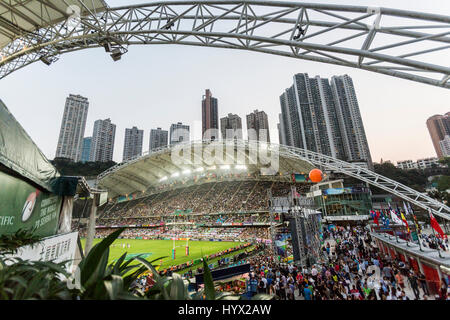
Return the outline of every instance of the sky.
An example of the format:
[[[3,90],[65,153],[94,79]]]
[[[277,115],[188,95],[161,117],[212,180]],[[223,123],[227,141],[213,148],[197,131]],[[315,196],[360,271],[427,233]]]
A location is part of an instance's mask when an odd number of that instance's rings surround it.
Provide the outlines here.
[[[450,90],[356,69],[246,51],[211,48],[168,45],[154,46],[129,46],[129,51],[120,61],[115,62],[101,49],[84,50],[63,55],[59,61],[49,66],[39,63],[35,63],[13,73],[0,81],[0,98],[48,158],[54,158],[66,97],[70,94],[79,94],[89,98],[89,108],[85,136],[92,136],[94,120],[110,118],[117,127],[113,161],[121,162],[125,129],[134,126],[144,130],[144,151],[148,150],[150,129],[159,127],[168,130],[172,123],[182,122],[192,127],[201,125],[201,102],[205,89],[210,89],[219,102],[219,118],[233,112],[240,115],[246,132],[246,115],[256,109],[263,110],[268,114],[272,142],[278,142],[277,126],[280,109],[279,97],[285,89],[292,85],[294,74],[307,72],[311,78],[316,75],[327,78],[336,75],[348,74],[353,80],[373,161],[388,160],[395,161],[436,156],[425,122],[430,116],[450,111]],[[347,0],[344,4],[372,5],[450,15],[450,1],[362,1]],[[121,0],[108,0],[110,6],[125,5],[129,1]],[[449,58],[436,64],[448,65]],[[200,135],[194,134],[190,138],[199,139]],[[339,3],[335,0],[320,2]],[[132,1],[144,3],[149,1]]]

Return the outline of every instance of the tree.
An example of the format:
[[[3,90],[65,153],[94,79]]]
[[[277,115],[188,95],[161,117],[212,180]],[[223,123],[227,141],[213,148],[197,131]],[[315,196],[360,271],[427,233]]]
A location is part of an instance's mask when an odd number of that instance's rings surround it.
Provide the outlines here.
[[[69,159],[63,158],[56,158],[51,162],[62,175],[75,176],[96,176],[115,165],[117,163],[113,161],[105,162],[74,162]]]
[[[381,164],[374,163],[374,171],[379,174],[389,178],[403,184],[416,190],[420,192],[424,192],[427,184],[427,177],[425,173],[421,170],[415,169],[410,170],[406,170],[400,169],[396,167],[391,163],[386,162]],[[385,193],[379,189],[377,190],[372,190],[376,193]]]
[[[450,157],[444,157],[440,159],[439,158],[439,163],[446,165],[448,167],[449,167],[450,161]]]
[[[446,190],[450,189],[450,176],[442,176],[438,178],[437,183],[437,189],[441,192],[446,192]]]

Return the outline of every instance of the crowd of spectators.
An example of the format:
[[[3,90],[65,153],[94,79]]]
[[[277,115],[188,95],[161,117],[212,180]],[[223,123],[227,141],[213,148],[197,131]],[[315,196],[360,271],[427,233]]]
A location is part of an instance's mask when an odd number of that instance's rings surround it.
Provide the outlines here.
[[[292,183],[284,182],[260,181],[224,181],[222,182],[212,182],[180,188],[153,194],[129,201],[117,203],[109,203],[102,209],[101,216],[105,218],[114,218],[159,216],[169,214],[179,210],[195,213],[200,213],[204,214],[222,212],[248,212],[264,210],[268,210],[268,190],[272,190],[273,196],[285,196],[289,193]],[[297,190],[306,188],[303,184],[296,184]]]
[[[153,228],[142,228],[138,227],[134,228],[126,228],[121,235],[120,238],[130,239],[141,238],[153,239],[176,238],[187,238],[200,240],[205,239],[209,240],[211,239],[228,241],[241,240],[249,240],[254,241],[257,239],[266,240],[270,239],[269,229],[262,227],[247,227],[243,228],[235,227],[217,227],[213,228],[203,227],[198,227],[186,225],[176,225],[174,226],[165,226]],[[114,228],[97,228],[95,234],[95,238],[104,238],[117,229]],[[79,230],[81,238],[86,236],[86,229],[84,228]]]
[[[328,263],[313,265],[309,268],[298,268],[291,264],[280,264],[276,256],[270,252],[262,253],[250,259],[251,266],[251,272],[248,279],[250,285],[249,296],[264,293],[275,295],[278,299],[287,300],[428,300],[450,300],[449,285],[446,279],[442,279],[439,287],[434,289],[434,297],[425,276],[397,258],[393,259],[387,255],[383,255],[374,245],[368,230],[361,227],[347,228],[340,227],[324,233],[325,242],[323,248],[324,255],[328,255]],[[334,242],[334,246],[329,245]],[[378,274],[375,269],[379,270]]]
[[[449,251],[449,242],[448,238],[443,239],[439,237],[437,237],[433,234],[427,234],[423,233],[420,235],[421,243],[423,246],[433,249],[438,249],[445,251]]]
[[[97,225],[102,226],[131,226],[152,225],[177,224],[184,224],[182,223],[191,224],[213,225],[232,224],[251,224],[255,223],[260,224],[270,224],[270,217],[268,212],[262,212],[260,213],[239,213],[217,214],[169,214],[162,216],[155,216],[135,218],[99,218],[97,221]]]

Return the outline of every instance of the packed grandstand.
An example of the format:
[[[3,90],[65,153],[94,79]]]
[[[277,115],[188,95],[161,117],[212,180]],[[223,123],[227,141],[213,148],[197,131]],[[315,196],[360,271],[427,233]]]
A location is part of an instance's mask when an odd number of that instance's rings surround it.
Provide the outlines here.
[[[279,218],[276,214],[273,221],[269,213],[269,191],[272,196],[287,196],[293,185],[299,193],[308,192],[311,184],[303,183],[252,180],[248,181],[215,181],[186,187],[167,190],[150,194],[142,194],[140,198],[127,201],[111,201],[101,208],[96,226],[96,237],[105,237],[117,227],[127,227],[120,237],[127,238],[160,239],[178,237],[176,238],[238,240],[254,240],[265,242],[270,239],[269,227],[278,224]],[[79,220],[73,220],[73,228],[80,230],[81,236],[85,236],[87,230],[79,225]]]

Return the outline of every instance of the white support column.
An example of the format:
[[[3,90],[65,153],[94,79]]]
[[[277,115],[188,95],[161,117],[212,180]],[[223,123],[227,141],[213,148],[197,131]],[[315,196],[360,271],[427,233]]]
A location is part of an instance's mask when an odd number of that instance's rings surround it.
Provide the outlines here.
[[[99,196],[98,194],[94,194],[93,197],[92,205],[89,220],[87,234],[85,246],[85,256],[88,254],[92,247],[95,234],[96,217],[97,209],[97,199]]]

